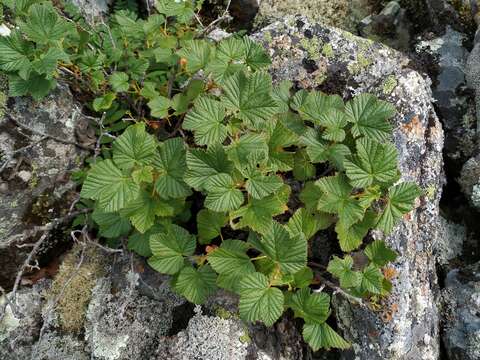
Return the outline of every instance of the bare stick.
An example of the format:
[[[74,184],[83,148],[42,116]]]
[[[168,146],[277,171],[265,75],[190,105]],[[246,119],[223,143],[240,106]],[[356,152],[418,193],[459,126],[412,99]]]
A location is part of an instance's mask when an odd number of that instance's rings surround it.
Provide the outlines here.
[[[229,13],[229,9],[231,4],[231,0],[229,0],[227,5],[223,13],[220,17],[213,21],[199,33],[196,37],[197,38],[202,37],[207,34],[218,24],[224,21],[230,21],[232,18],[230,14]]]
[[[326,279],[321,276],[317,276],[323,283],[334,291],[334,293],[338,293],[348,300],[352,303],[357,304],[366,309],[368,309],[368,307],[363,301],[361,298],[358,298],[346,292],[338,286],[335,284]]]

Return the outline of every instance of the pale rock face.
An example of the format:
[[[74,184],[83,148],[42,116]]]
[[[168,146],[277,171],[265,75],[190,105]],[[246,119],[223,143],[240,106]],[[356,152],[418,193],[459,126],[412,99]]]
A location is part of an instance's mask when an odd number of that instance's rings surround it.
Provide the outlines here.
[[[393,120],[394,128],[393,140],[399,152],[399,165],[403,180],[416,182],[424,189],[429,189],[428,195],[420,198],[415,209],[395,229],[385,240],[400,255],[397,261],[392,265],[398,274],[394,280],[392,295],[382,304],[383,312],[375,313],[351,305],[342,298],[335,297],[334,302],[340,329],[353,346],[354,357],[358,359],[398,360],[437,359],[439,355],[439,317],[437,308],[438,290],[435,268],[434,246],[438,241],[438,207],[443,181],[442,164],[443,130],[433,109],[430,82],[408,66],[410,60],[397,52],[384,46],[329,26],[311,23],[306,17],[287,17],[259,31],[253,37],[262,42],[272,57],[271,75],[276,82],[287,79],[293,81],[297,88],[318,89],[331,93],[337,93],[347,98],[359,93],[370,92],[394,104],[398,112]]]

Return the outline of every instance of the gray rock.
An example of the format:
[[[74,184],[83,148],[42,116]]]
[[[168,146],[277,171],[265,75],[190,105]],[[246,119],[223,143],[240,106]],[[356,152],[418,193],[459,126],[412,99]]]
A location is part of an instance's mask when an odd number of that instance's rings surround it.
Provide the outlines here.
[[[480,358],[480,262],[462,269],[454,269],[448,273],[445,282],[446,287],[443,291],[444,307],[444,322],[443,341],[449,360],[476,360]]]
[[[161,337],[167,335],[172,326],[174,309],[186,301],[171,293],[165,281],[158,287],[152,290],[158,299],[140,294],[140,275],[131,271],[130,266],[129,255],[119,261],[121,266],[114,266],[108,276],[99,280],[92,291],[92,297],[86,313],[85,338],[91,355],[94,359],[103,360],[148,359],[155,353]]]
[[[461,255],[462,253],[464,243],[467,241],[467,235],[465,226],[451,222],[440,216],[438,224],[439,228],[439,235],[436,239],[437,243],[434,244],[435,254],[437,261],[440,265],[447,265],[449,261]]]
[[[40,332],[42,317],[41,312],[45,301],[43,292],[48,286],[48,282],[43,281],[30,288],[25,288],[18,291],[16,299],[16,308],[15,313],[8,305],[5,315],[0,321],[0,358],[6,360],[24,360],[30,358],[33,345],[36,341]],[[0,299],[0,305],[4,303],[6,297],[2,296]]]
[[[284,18],[287,15],[303,15],[308,17],[311,21],[324,23],[328,25],[342,28],[352,32],[356,32],[356,27],[359,22],[373,11],[372,1],[366,0],[258,0],[259,4],[259,8],[255,21],[257,29],[276,20]]]
[[[465,90],[467,85],[466,68],[468,52],[463,45],[467,38],[465,34],[458,32],[447,26],[445,34],[432,40],[422,41],[417,44],[416,49],[418,53],[426,52],[435,58],[438,75],[433,86],[433,93],[438,111],[449,137],[445,145],[447,155],[454,160],[462,159],[466,161],[476,150],[476,130],[475,111],[471,94]]]
[[[71,172],[79,169],[86,152],[74,145],[64,143],[51,139],[41,140],[43,136],[37,133],[46,134],[66,141],[77,142],[76,129],[82,128],[82,135],[86,137],[88,121],[82,114],[79,107],[66,87],[61,86],[42,101],[36,102],[26,97],[10,99],[4,115],[0,117],[0,152],[3,156],[0,161],[0,166],[3,170],[0,175],[0,263],[4,264],[0,277],[0,287],[9,288],[12,284],[19,266],[24,261],[29,248],[18,248],[16,244],[33,242],[40,234],[33,236],[20,236],[35,226],[46,224],[54,218],[65,215],[77,193],[73,191],[77,184],[70,180]],[[39,255],[51,249],[58,241],[51,235],[44,243]],[[28,131],[14,123],[20,124],[37,132]],[[25,147],[25,151],[18,150]]]
[[[88,22],[93,22],[97,19],[100,18],[108,13],[109,7],[113,2],[113,0],[67,0],[77,6],[84,15]]]
[[[34,346],[32,350],[31,359],[54,360],[90,360],[89,356],[85,351],[85,343],[81,340],[70,334],[63,335],[55,332],[51,332],[44,335]]]
[[[460,176],[457,180],[461,187],[462,191],[472,204],[474,206],[480,209],[480,155],[471,158],[463,165]]]
[[[467,61],[466,68],[466,76],[468,87],[472,89],[475,93],[476,112],[477,122],[477,132],[480,131],[480,27],[477,33],[476,38],[475,45],[470,54]]]
[[[248,332],[248,328],[238,319],[233,318],[225,319],[219,317],[203,315],[200,305],[195,308],[195,316],[190,320],[186,329],[180,332],[175,337],[167,338],[160,342],[160,346],[157,350],[156,357],[158,359],[185,360],[190,359],[221,360],[225,359],[234,360],[242,360],[246,358],[247,354],[247,349],[251,340]]]
[[[437,79],[437,83],[433,89],[435,98],[446,128],[450,130],[460,125],[462,117],[465,112],[466,101],[465,97],[458,97],[458,92],[462,86],[466,86],[465,72],[465,68],[468,52],[462,43],[467,39],[465,35],[447,26],[446,33],[442,36],[429,41],[422,41],[417,45],[417,49],[421,51],[426,51],[438,58],[439,73]]]
[[[443,183],[442,164],[443,130],[433,109],[430,81],[408,67],[409,59],[390,48],[325,25],[312,24],[304,17],[288,17],[267,27],[253,36],[263,43],[272,57],[271,73],[275,81],[287,79],[294,81],[296,87],[322,90],[328,92],[341,94],[346,98],[358,93],[370,92],[393,103],[398,111],[394,121],[394,142],[399,152],[399,165],[403,180],[416,181],[428,194],[421,198],[416,209],[405,218],[386,239],[387,243],[401,255],[393,265],[398,275],[394,280],[392,294],[383,305],[383,312],[389,314],[386,324],[378,312],[370,312],[352,305],[337,296],[335,301],[338,321],[344,336],[353,343],[353,350],[357,359],[407,360],[420,359],[431,360],[439,358],[438,312],[436,307],[437,285],[433,247],[438,237],[438,206]]]
[[[395,1],[390,1],[378,15],[371,15],[365,18],[359,23],[358,27],[360,35],[385,44],[399,50],[407,50],[410,46],[412,26],[407,15],[406,9],[402,8],[399,3]]]

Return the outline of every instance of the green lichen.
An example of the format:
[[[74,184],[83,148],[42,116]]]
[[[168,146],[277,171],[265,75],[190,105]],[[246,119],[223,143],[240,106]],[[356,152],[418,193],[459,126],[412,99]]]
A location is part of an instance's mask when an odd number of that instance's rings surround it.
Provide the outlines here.
[[[429,200],[433,201],[435,199],[436,191],[436,186],[434,184],[430,184],[425,191],[425,194]]]
[[[215,311],[216,316],[218,317],[226,320],[231,318],[235,315],[224,308],[220,306],[218,306]]]
[[[325,44],[324,45],[322,48],[322,53],[325,57],[330,58],[334,55],[334,53],[332,45],[329,43]]]
[[[313,60],[318,60],[320,57],[320,51],[319,47],[318,40],[305,38],[300,39],[300,45],[307,51],[308,57]]]
[[[265,31],[263,35],[263,39],[269,44],[273,41],[272,35],[269,31]]]
[[[244,329],[244,331],[243,335],[239,337],[239,341],[242,343],[244,343],[248,344],[252,341],[250,336],[248,332],[248,329]]]
[[[6,107],[6,105],[8,97],[3,91],[0,91],[0,120],[5,115]]]
[[[315,81],[317,85],[321,85],[327,78],[328,77],[327,73],[323,72],[319,72],[315,77]]]
[[[351,74],[356,75],[360,73],[372,64],[372,60],[368,58],[364,55],[361,53],[357,55],[356,61],[351,63],[348,65],[348,69]]]
[[[395,76],[393,75],[391,75],[387,77],[383,84],[383,93],[387,95],[391,94],[398,84],[398,82]]]

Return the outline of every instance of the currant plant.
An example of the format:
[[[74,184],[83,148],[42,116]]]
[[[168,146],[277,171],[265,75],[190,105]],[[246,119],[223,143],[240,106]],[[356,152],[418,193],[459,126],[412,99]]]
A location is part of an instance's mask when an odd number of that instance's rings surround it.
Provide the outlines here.
[[[82,189],[82,196],[96,200],[95,219],[103,236],[129,235],[129,247],[148,258],[150,266],[160,272],[172,275],[172,288],[192,302],[200,305],[219,287],[239,294],[239,314],[246,321],[260,321],[271,326],[288,307],[305,320],[303,336],[313,349],[350,346],[326,322],[331,312],[329,294],[313,291],[328,271],[350,295],[362,298],[386,296],[392,285],[382,272],[383,267],[396,259],[396,254],[381,240],[364,243],[371,228],[388,234],[403,215],[411,210],[420,191],[414,183],[399,182],[396,148],[388,141],[392,131],[387,119],[395,113],[392,106],[367,94],[358,95],[346,104],[337,96],[301,91],[292,96],[290,83],[283,83],[274,89],[269,75],[261,71],[251,72],[244,68],[215,82],[215,91],[208,91],[197,97],[182,124],[186,136],[159,140],[148,134],[142,123],[131,126],[112,144],[112,159],[99,160],[89,172]],[[309,266],[309,241],[320,231],[333,226],[343,255],[333,257],[325,272]],[[188,201],[200,201],[204,206],[196,214],[196,225],[188,221]],[[298,180],[291,177],[297,161],[311,165],[311,169],[301,173]],[[292,190],[291,182],[301,182],[304,188],[299,194]],[[363,254],[364,264],[356,264],[353,254]],[[318,171],[326,172],[327,176],[317,178]]]
[[[411,211],[421,191],[414,183],[400,181],[396,147],[390,142],[393,130],[388,120],[396,114],[394,107],[370,94],[359,94],[345,103],[341,97],[316,91],[294,90],[292,82],[284,81],[275,85],[267,72],[270,60],[263,48],[248,37],[231,36],[216,43],[202,37],[203,31],[193,25],[192,20],[199,9],[193,2],[157,1],[157,13],[143,20],[126,11],[115,12],[108,24],[88,25],[69,10],[73,21],[46,1],[4,2],[20,25],[9,37],[0,39],[0,68],[10,74],[10,94],[43,97],[54,87],[57,77],[68,81],[91,99],[91,109],[103,114],[112,132],[124,129],[110,145],[105,141],[101,156],[93,158],[81,190],[81,196],[94,204],[93,221],[97,224],[99,236],[109,239],[127,238],[130,249],[145,257],[152,268],[171,277],[172,288],[191,302],[201,304],[220,287],[239,295],[239,313],[243,320],[273,325],[287,309],[304,320],[303,336],[312,348],[346,348],[350,345],[326,322],[331,314],[329,293],[320,289],[334,281],[350,296],[369,300],[388,295],[392,286],[382,270],[398,256],[381,240],[371,240],[370,231],[377,230],[388,236],[403,215]],[[311,253],[312,241],[322,231],[339,248],[328,264],[317,264]]]

